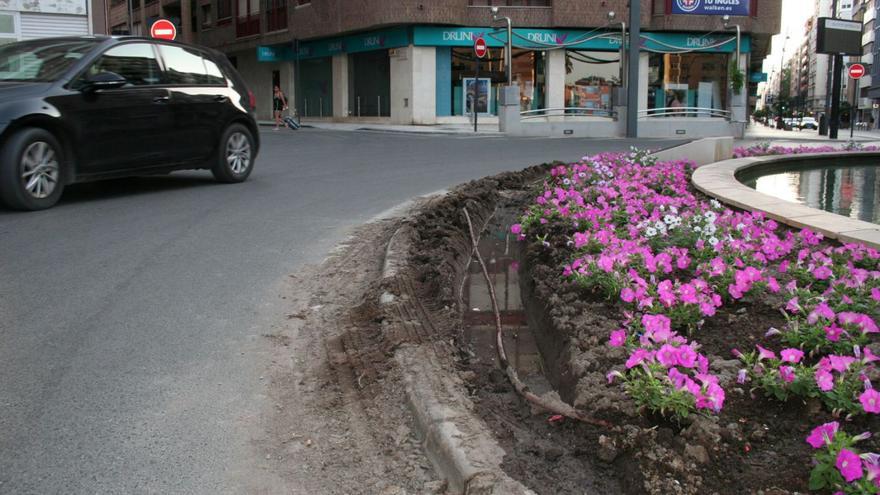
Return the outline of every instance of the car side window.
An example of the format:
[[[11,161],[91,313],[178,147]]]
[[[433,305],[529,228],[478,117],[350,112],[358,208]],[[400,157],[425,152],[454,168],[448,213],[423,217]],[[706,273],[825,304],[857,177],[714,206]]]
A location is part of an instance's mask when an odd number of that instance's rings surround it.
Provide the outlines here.
[[[214,62],[206,59],[197,51],[187,48],[161,44],[159,49],[165,64],[167,84],[192,85],[213,85],[224,84],[225,81],[219,69]]]
[[[161,80],[161,70],[155,53],[151,45],[146,43],[129,43],[108,49],[87,71],[84,77],[88,78],[103,72],[113,72],[125,78],[130,86],[142,86],[159,84]]]

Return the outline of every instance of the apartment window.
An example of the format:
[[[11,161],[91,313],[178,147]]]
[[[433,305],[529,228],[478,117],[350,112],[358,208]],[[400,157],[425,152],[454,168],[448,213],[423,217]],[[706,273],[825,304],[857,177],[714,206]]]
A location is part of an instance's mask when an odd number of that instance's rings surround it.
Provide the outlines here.
[[[227,20],[232,17],[232,0],[218,0],[217,5],[217,17],[218,21]]]
[[[469,0],[469,5],[474,6],[497,6],[520,7],[552,7],[552,0]]]
[[[121,23],[111,27],[111,35],[130,35],[127,23]]]
[[[213,23],[212,14],[212,6],[210,4],[201,6],[202,12],[202,27],[208,27]]]
[[[286,0],[267,0],[267,27],[268,31],[275,31],[287,29],[287,5]]]
[[[18,27],[19,23],[18,13],[2,13],[0,16],[0,44],[4,44],[18,41],[19,31]]]

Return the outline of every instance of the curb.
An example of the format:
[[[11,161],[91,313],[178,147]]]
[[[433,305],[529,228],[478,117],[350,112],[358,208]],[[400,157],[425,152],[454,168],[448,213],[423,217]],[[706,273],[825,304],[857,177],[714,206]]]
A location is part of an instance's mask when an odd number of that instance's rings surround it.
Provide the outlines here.
[[[532,491],[508,476],[500,467],[506,453],[489,433],[486,424],[473,413],[473,404],[462,392],[464,385],[460,378],[444,369],[438,358],[438,350],[430,344],[403,344],[395,351],[394,358],[401,370],[407,402],[415,420],[415,425],[423,441],[423,449],[437,471],[447,482],[450,492],[465,495],[535,495]],[[382,272],[382,281],[389,281],[398,275],[407,262],[413,228],[409,223],[404,222],[391,237],[386,248]],[[380,296],[380,305],[406,304],[387,291]]]

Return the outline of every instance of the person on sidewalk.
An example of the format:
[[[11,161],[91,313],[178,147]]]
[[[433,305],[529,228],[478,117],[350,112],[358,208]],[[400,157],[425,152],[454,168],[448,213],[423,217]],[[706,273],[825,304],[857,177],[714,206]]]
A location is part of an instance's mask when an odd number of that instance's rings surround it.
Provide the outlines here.
[[[278,131],[282,124],[282,112],[288,108],[288,105],[286,97],[278,85],[275,85],[273,95],[273,108],[275,123],[274,130]]]

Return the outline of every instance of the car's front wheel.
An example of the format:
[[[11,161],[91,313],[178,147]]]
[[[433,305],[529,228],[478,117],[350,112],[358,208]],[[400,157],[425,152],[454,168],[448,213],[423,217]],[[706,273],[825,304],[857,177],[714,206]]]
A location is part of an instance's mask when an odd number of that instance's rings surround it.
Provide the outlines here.
[[[57,139],[48,131],[38,128],[26,128],[17,131],[9,137],[0,152],[0,201],[11,208],[22,210],[38,210],[48,208],[56,204],[64,188],[62,168],[64,162],[63,149]]]
[[[247,128],[240,124],[233,124],[226,129],[220,142],[220,148],[218,154],[218,160],[212,168],[212,172],[216,180],[221,182],[232,183],[242,182],[247,179],[253,168],[255,156],[255,149],[253,136]]]

